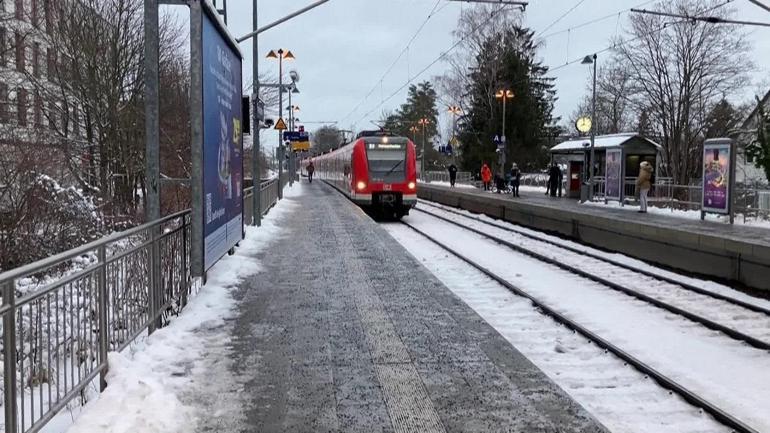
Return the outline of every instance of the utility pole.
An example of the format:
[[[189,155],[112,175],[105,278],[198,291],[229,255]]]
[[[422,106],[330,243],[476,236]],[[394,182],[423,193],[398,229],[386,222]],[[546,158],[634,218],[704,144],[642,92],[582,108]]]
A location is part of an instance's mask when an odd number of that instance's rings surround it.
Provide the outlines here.
[[[252,173],[253,185],[252,204],[253,212],[252,225],[257,226],[261,226],[261,191],[260,142],[260,122],[258,110],[259,102],[259,90],[260,86],[259,79],[259,69],[258,65],[259,55],[258,38],[254,36],[253,41],[253,66],[252,64],[253,86],[252,103],[253,107],[252,126]],[[253,27],[256,31],[258,27],[258,0],[253,0]]]
[[[421,180],[424,181],[426,180],[426,174],[427,168],[425,164],[426,148],[426,127],[429,122],[429,118],[423,117],[418,122],[422,127],[422,144],[421,167]]]
[[[501,152],[499,161],[500,167],[499,175],[504,178],[505,165],[506,161],[506,145],[507,139],[505,134],[506,116],[506,112],[507,100],[513,98],[514,94],[512,90],[508,89],[500,89],[495,95],[496,98],[502,100],[503,108],[502,124],[501,133],[501,142],[503,146],[500,152]]]

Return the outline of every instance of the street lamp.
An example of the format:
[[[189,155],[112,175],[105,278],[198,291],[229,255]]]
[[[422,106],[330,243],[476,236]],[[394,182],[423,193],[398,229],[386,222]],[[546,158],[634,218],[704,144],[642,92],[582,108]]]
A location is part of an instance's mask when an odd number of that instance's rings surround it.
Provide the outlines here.
[[[506,155],[505,151],[506,137],[505,133],[506,115],[506,104],[508,99],[513,99],[514,95],[513,91],[509,89],[501,89],[496,92],[495,97],[498,99],[502,100],[503,107],[502,126],[501,137],[500,137],[503,148],[500,155],[500,172],[501,176],[505,169]]]
[[[290,132],[295,130],[295,125],[297,120],[299,120],[294,117],[294,114],[300,111],[300,107],[296,105],[290,105],[285,108],[288,113],[289,111],[289,123],[288,123]]]
[[[593,64],[593,75],[592,98],[592,111],[591,120],[593,125],[591,128],[589,168],[589,190],[588,197],[589,201],[593,201],[594,191],[594,177],[595,141],[596,109],[596,83],[597,75],[596,71],[597,65],[597,55],[593,54],[592,56],[586,56],[580,64]]]
[[[452,115],[453,119],[452,134],[452,139],[449,141],[453,148],[456,144],[456,134],[457,118],[462,112],[461,107],[457,106],[448,106],[448,112]],[[454,162],[455,156],[455,151],[456,150],[452,149],[452,158]]]
[[[418,127],[413,125],[409,129],[410,132],[412,132],[412,136],[413,142],[416,142],[416,135],[419,130],[419,128]]]
[[[289,60],[294,60],[295,58],[293,54],[288,50],[279,49],[277,50],[270,50],[266,57],[269,59],[277,59],[279,63],[279,85],[278,89],[279,93],[279,119],[281,118],[283,103],[283,74],[282,63],[284,59]],[[279,130],[278,139],[278,151],[279,163],[278,167],[279,171],[279,183],[281,179],[283,171],[283,159],[285,150],[282,139],[282,131]],[[283,194],[282,190],[280,187],[278,197],[282,198]]]
[[[429,118],[424,117],[418,120],[418,124],[422,125],[422,145],[421,168],[421,178],[424,182],[425,178],[425,174],[426,169],[425,162],[426,136],[426,127],[430,122]]]

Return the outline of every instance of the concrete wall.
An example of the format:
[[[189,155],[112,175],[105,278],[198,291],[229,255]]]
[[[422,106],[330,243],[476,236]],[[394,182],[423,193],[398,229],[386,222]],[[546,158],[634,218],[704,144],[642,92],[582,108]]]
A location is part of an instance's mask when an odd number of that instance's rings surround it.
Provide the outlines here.
[[[531,228],[559,234],[589,245],[621,253],[648,262],[679,269],[687,272],[739,282],[755,289],[770,290],[770,246],[728,239],[711,235],[695,233],[680,229],[626,221],[610,216],[604,217],[593,214],[585,214],[564,209],[498,198],[492,195],[483,195],[421,184],[417,194],[421,198],[483,214]]]

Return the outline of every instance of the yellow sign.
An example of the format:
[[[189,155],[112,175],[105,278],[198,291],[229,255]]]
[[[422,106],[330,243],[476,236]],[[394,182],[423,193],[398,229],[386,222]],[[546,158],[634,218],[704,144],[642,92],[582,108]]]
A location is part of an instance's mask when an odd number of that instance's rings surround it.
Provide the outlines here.
[[[233,142],[237,144],[240,143],[241,131],[241,123],[240,119],[233,119]]]
[[[293,151],[308,151],[310,148],[310,142],[308,141],[298,141],[294,142],[291,142],[292,150]]]
[[[286,124],[284,120],[281,118],[279,118],[274,127],[274,129],[279,130],[284,130],[288,129]]]

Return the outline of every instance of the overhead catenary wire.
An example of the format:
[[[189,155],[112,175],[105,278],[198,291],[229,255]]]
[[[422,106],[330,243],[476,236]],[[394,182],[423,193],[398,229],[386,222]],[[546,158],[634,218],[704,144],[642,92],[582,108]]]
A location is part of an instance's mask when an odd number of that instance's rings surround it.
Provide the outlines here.
[[[399,60],[406,54],[408,55],[408,50],[430,20],[434,16],[446,7],[450,3],[446,3],[439,8],[441,0],[437,0],[431,10],[412,36],[405,46],[382,75],[375,83],[369,91],[355,107],[339,121],[342,122],[348,118],[360,108],[363,104],[374,92],[378,86],[381,86],[384,80],[393,69]]]

